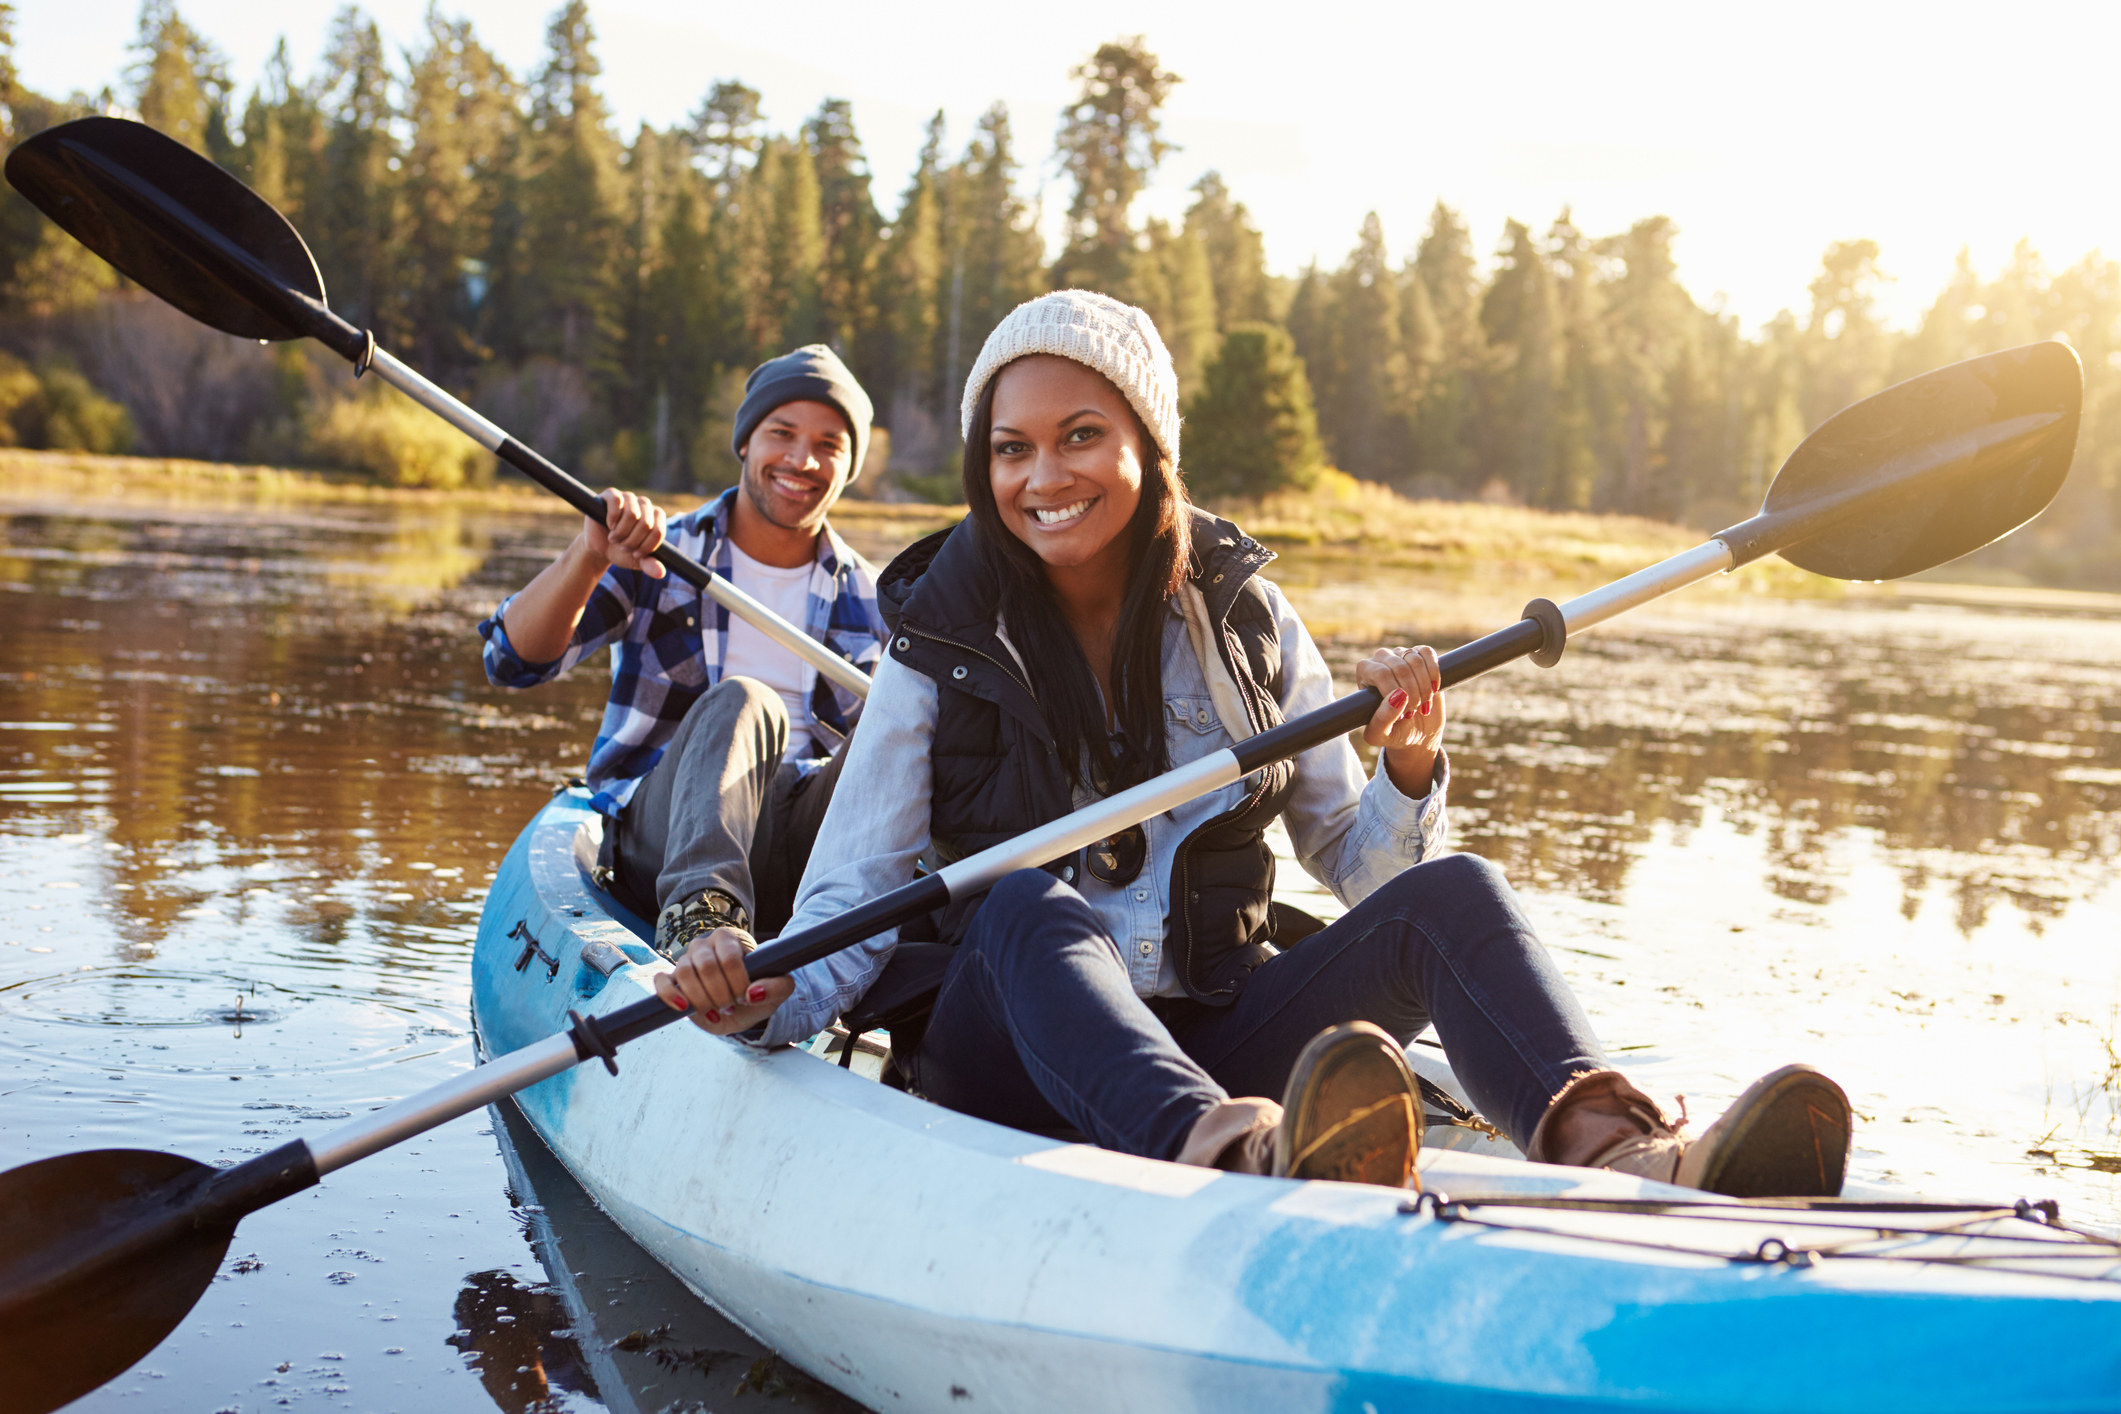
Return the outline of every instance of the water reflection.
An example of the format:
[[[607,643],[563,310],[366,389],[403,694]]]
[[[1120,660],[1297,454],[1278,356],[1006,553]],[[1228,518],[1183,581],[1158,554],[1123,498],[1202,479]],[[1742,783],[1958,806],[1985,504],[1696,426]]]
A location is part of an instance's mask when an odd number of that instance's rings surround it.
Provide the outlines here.
[[[10,1160],[96,1144],[153,1144],[211,1159],[237,1159],[441,1079],[469,1063],[466,959],[487,879],[523,822],[581,762],[602,707],[596,671],[517,696],[485,685],[471,626],[573,529],[565,518],[383,508],[53,510],[0,516],[0,1135]],[[1713,1100],[1797,1049],[1848,1077],[1863,1115],[1857,1163],[1864,1175],[1983,1193],[2060,1195],[2077,1215],[2121,1219],[2121,1002],[2114,865],[2121,848],[2121,622],[1859,603],[1739,604],[1629,621],[1575,643],[1556,672],[1511,667],[1452,694],[1455,841],[1498,860],[1520,884],[1607,1040],[1663,1088]],[[474,1126],[459,1125],[375,1160],[245,1227],[242,1259],[170,1345],[84,1409],[250,1406],[305,1370],[378,1406],[663,1408],[681,1396],[712,1407],[785,1396],[801,1379],[709,1313],[605,1222],[564,1175],[550,1182]],[[797,1407],[840,1407],[807,1386]]]
[[[595,1401],[599,1390],[571,1330],[561,1301],[550,1289],[526,1287],[505,1270],[473,1273],[455,1300],[454,1313],[460,1329],[447,1340],[478,1373],[482,1386],[503,1414],[541,1414],[574,1406],[563,1394],[582,1394]]]
[[[2091,620],[2064,631],[2036,619],[1846,608],[1758,633],[1759,608],[1713,617],[1710,627],[1644,624],[1572,643],[1566,671],[1498,674],[1454,693],[1454,808],[1460,846],[1496,858],[1517,879],[1611,902],[1623,897],[1632,867],[1662,827],[1681,849],[1709,812],[1761,837],[1775,895],[1818,909],[1843,897],[1846,866],[1839,847],[1854,830],[1876,835],[1900,877],[1909,918],[1936,892],[1949,892],[1959,932],[1977,932],[2000,902],[2016,908],[2033,934],[2106,880],[2121,849],[2121,705],[2110,693],[2113,665],[2121,660],[2121,623]]]

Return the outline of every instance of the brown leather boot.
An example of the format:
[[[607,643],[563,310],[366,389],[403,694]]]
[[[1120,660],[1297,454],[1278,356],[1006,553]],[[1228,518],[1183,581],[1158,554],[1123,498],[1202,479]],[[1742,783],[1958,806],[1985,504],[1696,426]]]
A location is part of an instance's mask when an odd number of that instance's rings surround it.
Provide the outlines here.
[[[1415,1084],[1401,1048],[1387,1033],[1369,1023],[1355,1022],[1332,1028],[1310,1041],[1292,1068],[1282,1105],[1256,1098],[1232,1099],[1207,1112],[1195,1125],[1177,1161],[1241,1172],[1406,1187],[1414,1176],[1420,1129]]]
[[[1734,1197],[1833,1197],[1839,1195],[1845,1177],[1851,1132],[1851,1111],[1843,1090],[1813,1067],[1791,1064],[1756,1081],[1697,1139],[1682,1138],[1654,1101],[1616,1071],[1589,1072],[1573,1078],[1551,1102],[1525,1151],[1532,1161],[1602,1168]]]

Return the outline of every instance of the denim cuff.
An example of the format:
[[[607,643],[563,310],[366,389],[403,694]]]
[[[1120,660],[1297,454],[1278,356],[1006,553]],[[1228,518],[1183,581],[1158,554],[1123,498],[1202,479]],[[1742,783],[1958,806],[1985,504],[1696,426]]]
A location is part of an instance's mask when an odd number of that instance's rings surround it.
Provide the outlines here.
[[[1381,821],[1389,832],[1403,844],[1418,842],[1426,846],[1436,833],[1444,808],[1450,773],[1448,752],[1440,749],[1437,754],[1428,791],[1418,798],[1409,798],[1393,782],[1381,756],[1375,775],[1377,799]]]

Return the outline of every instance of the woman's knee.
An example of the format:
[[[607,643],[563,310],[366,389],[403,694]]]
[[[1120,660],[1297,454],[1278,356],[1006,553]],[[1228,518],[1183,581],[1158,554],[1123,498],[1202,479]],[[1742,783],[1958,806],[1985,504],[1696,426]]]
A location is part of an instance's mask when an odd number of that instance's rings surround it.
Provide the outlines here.
[[[1095,912],[1075,889],[1041,869],[1021,869],[1004,876],[990,889],[964,942],[991,956],[1013,953],[1028,946],[1042,953],[1052,953],[1077,940],[1099,940],[1112,947]]]
[[[1444,897],[1462,899],[1483,895],[1509,901],[1513,895],[1503,871],[1489,860],[1474,854],[1454,853],[1413,866],[1396,876],[1381,890],[1404,900]]]

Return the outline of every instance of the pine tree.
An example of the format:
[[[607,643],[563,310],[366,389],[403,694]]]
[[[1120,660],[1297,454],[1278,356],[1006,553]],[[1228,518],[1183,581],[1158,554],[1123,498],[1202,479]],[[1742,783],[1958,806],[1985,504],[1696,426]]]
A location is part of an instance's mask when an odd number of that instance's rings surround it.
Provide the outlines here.
[[[134,48],[138,57],[132,69],[136,108],[145,123],[203,153],[217,157],[224,154],[209,152],[209,132],[219,112],[225,135],[225,99],[230,88],[225,58],[181,18],[172,0],[143,0]]]
[[[820,216],[820,189],[809,146],[798,140],[772,139],[768,141],[778,158],[767,195],[770,213],[767,294],[771,319],[761,319],[759,327],[774,330],[758,354],[762,360],[800,345],[818,341],[821,336],[821,286],[825,260],[825,245]]]
[[[1494,359],[1488,378],[1484,472],[1500,480],[1520,499],[1542,506],[1563,502],[1558,450],[1557,409],[1563,359],[1555,282],[1545,256],[1524,224],[1511,219],[1507,223],[1497,271],[1481,303],[1480,322]]]
[[[1297,355],[1304,364],[1310,386],[1315,390],[1335,381],[1332,294],[1328,279],[1313,262],[1298,280],[1285,323]]]
[[[234,167],[244,179],[283,212],[301,229],[309,224],[305,217],[311,194],[319,183],[322,163],[323,127],[313,96],[295,80],[287,42],[282,37],[268,59],[262,81],[250,92],[240,127],[243,139]]]
[[[875,319],[875,288],[883,222],[872,197],[870,170],[846,100],[827,98],[803,129],[803,138],[811,154],[819,190],[820,226],[825,252],[820,278],[819,300],[822,337],[844,356],[865,363],[858,344]]]
[[[885,254],[884,311],[889,340],[872,396],[889,409],[886,420],[892,434],[894,462],[917,468],[939,467],[958,431],[941,375],[942,300],[946,292],[942,230],[944,202],[941,148],[946,117],[939,110],[930,121],[918,162],[890,228]]]
[[[40,318],[87,305],[115,283],[111,268],[51,222],[13,188],[0,183],[0,314]],[[79,104],[52,101],[23,86],[14,61],[14,7],[0,2],[0,140],[11,145],[60,122],[84,115]]]
[[[391,79],[378,26],[350,4],[336,16],[315,98],[325,127],[320,169],[305,215],[311,218],[315,253],[335,307],[351,321],[371,326],[379,339],[401,343],[403,292],[398,280],[397,215],[399,188]]]
[[[1618,264],[1618,273],[1603,286],[1612,346],[1615,414],[1614,445],[1602,459],[1608,479],[1598,498],[1604,507],[1651,514],[1661,497],[1658,484],[1668,466],[1665,444],[1673,370],[1687,353],[1700,312],[1678,281],[1671,246],[1678,230],[1669,218],[1658,216],[1635,223],[1625,234],[1599,242],[1601,254]]]
[[[1163,158],[1175,149],[1161,137],[1160,111],[1180,77],[1163,69],[1140,35],[1101,45],[1091,58],[1070,73],[1082,85],[1077,100],[1064,111],[1058,137],[1058,161],[1076,187],[1067,214],[1067,242],[1053,273],[1054,286],[1113,290],[1126,284],[1136,239],[1131,223],[1131,206]]]
[[[1843,407],[1883,388],[1889,367],[1886,333],[1877,317],[1875,288],[1883,278],[1878,266],[1879,248],[1873,240],[1837,241],[1824,252],[1820,273],[1810,285],[1811,311],[1804,332],[1806,383],[1804,410],[1808,425],[1815,426]],[[2035,322],[2028,320],[2021,328],[2029,330]]]
[[[18,139],[18,127],[15,110],[19,100],[20,77],[15,58],[15,6],[7,0],[0,0],[0,141],[11,147]]]
[[[1197,233],[1183,228],[1175,232],[1159,220],[1148,225],[1146,247],[1137,259],[1137,268],[1154,262],[1155,293],[1140,301],[1155,321],[1173,358],[1182,398],[1197,386],[1219,342],[1216,296],[1206,243]],[[1146,294],[1142,280],[1137,276],[1136,289]]]
[[[961,161],[949,171],[943,236],[947,269],[943,316],[942,394],[954,400],[986,334],[1011,310],[1043,288],[1043,249],[1029,208],[1017,190],[1018,170],[1007,109],[998,102],[980,118]]]
[[[1544,254],[1554,273],[1563,356],[1556,410],[1556,485],[1549,504],[1565,509],[1589,509],[1599,481],[1598,453],[1610,420],[1610,401],[1607,388],[1607,352],[1596,257],[1590,241],[1576,225],[1566,206],[1549,229]]]
[[[759,109],[761,94],[735,80],[721,80],[714,83],[691,118],[689,130],[703,171],[713,184],[718,198],[725,198],[755,162],[761,150],[763,121]]]
[[[1436,327],[1438,355],[1420,392],[1410,438],[1409,469],[1413,475],[1468,494],[1478,489],[1480,466],[1475,451],[1475,374],[1487,357],[1478,317],[1480,285],[1468,228],[1453,210],[1439,200],[1432,210],[1429,225],[1402,279],[1419,282]]]
[[[618,144],[610,130],[608,112],[594,85],[599,71],[585,0],[568,0],[549,25],[547,59],[532,83],[517,204],[520,224],[509,259],[515,273],[509,335],[516,357],[541,352],[581,368],[603,368],[614,334],[612,257],[620,232]]]
[[[1287,332],[1275,326],[1257,322],[1236,324],[1227,331],[1197,393],[1187,402],[1183,465],[1188,484],[1201,496],[1256,496],[1286,488],[1306,489],[1315,483],[1323,456],[1304,367]]]
[[[411,138],[403,163],[404,222],[401,266],[403,287],[414,316],[411,327],[429,377],[462,381],[478,361],[477,315],[486,287],[483,259],[493,240],[493,206],[519,119],[516,83],[497,59],[478,42],[468,21],[446,21],[430,6],[425,49],[412,59],[407,92]]]
[[[702,180],[689,170],[672,182],[661,203],[661,224],[657,242],[659,257],[648,274],[646,301],[654,343],[653,386],[642,390],[652,399],[651,484],[658,489],[699,484],[711,469],[692,459],[714,390],[723,297],[717,286],[717,263],[710,236],[711,198]]]
[[[1185,231],[1204,245],[1219,329],[1226,329],[1235,323],[1264,321],[1270,317],[1262,235],[1253,225],[1246,207],[1233,199],[1219,172],[1209,171],[1191,188],[1197,198],[1185,214]]]
[[[1320,390],[1323,429],[1337,466],[1353,474],[1380,482],[1401,479],[1410,471],[1411,398],[1399,325],[1399,291],[1387,256],[1381,224],[1374,212],[1365,216],[1357,246],[1332,280],[1331,382]]]

